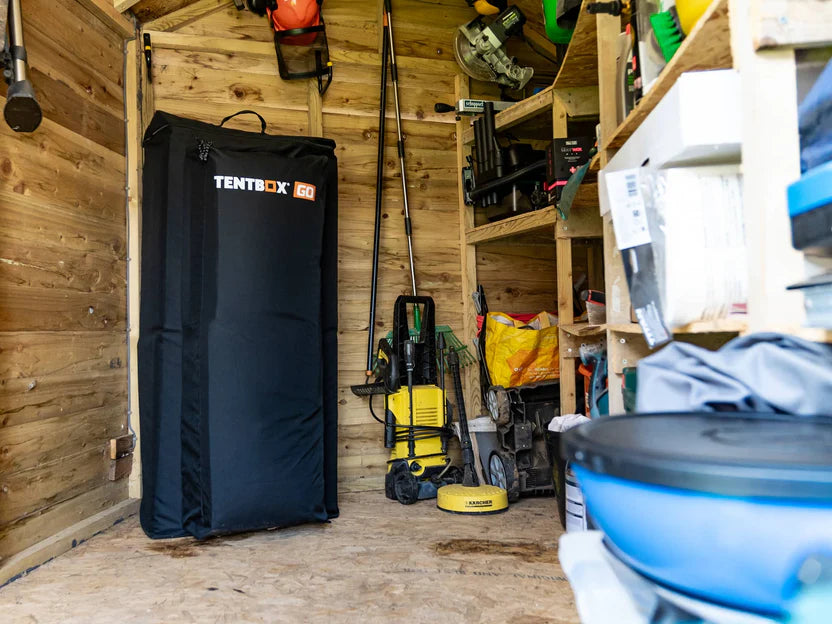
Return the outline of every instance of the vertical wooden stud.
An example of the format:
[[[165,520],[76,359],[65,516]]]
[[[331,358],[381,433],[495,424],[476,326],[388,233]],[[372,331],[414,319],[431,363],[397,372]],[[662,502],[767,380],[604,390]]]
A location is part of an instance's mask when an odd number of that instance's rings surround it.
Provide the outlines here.
[[[141,240],[141,174],[143,157],[142,142],[143,129],[142,116],[142,95],[141,80],[144,57],[137,39],[126,42],[125,55],[125,100],[127,140],[126,145],[126,164],[128,175],[128,282],[129,340],[130,364],[128,374],[130,378],[130,391],[128,399],[129,418],[136,437],[132,457],[133,465],[129,475],[128,490],[130,498],[141,498],[142,493],[141,482],[140,444],[137,353],[139,335]],[[127,474],[123,465],[118,474]]]
[[[470,349],[474,350],[473,343],[477,333],[476,312],[471,295],[477,290],[476,246],[468,243],[466,236],[467,231],[474,227],[474,210],[464,203],[464,183],[462,177],[462,168],[467,165],[466,158],[469,148],[465,145],[462,137],[467,124],[466,118],[456,121],[459,218],[463,324],[462,333],[464,344]],[[467,413],[472,417],[477,417],[481,412],[482,406],[478,365],[470,365],[462,369]],[[467,76],[458,73],[455,79],[455,101],[469,97],[470,82]]]
[[[574,303],[572,272],[572,238],[558,237],[558,228],[561,222],[557,222],[553,231],[556,247],[556,255],[558,322],[562,325],[571,325],[574,321],[573,307]],[[559,330],[560,377],[560,404],[561,414],[574,413],[576,408],[576,380],[575,359],[566,357],[566,341],[564,337],[564,330]],[[563,138],[568,136],[568,119],[567,106],[558,93],[554,93],[552,117],[553,125],[553,138]]]
[[[322,103],[322,97],[318,89],[317,80],[307,80],[308,122],[308,135],[315,137],[323,137]]]
[[[748,327],[750,331],[773,329],[781,331],[798,331],[805,316],[800,294],[786,290],[786,286],[804,279],[803,255],[792,248],[785,187],[800,177],[797,87],[795,54],[793,49],[785,48],[758,52],[754,50],[749,16],[752,8],[752,0],[731,0],[730,7],[731,38],[734,62],[741,76],[743,191],[745,233],[749,274],[748,291]],[[773,92],[770,85],[777,85]]]

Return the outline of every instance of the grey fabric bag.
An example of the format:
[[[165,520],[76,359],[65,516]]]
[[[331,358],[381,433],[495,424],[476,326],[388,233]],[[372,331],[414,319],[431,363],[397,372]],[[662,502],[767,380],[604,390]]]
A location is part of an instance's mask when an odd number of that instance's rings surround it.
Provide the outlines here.
[[[718,411],[773,412],[803,415],[832,414],[832,347],[781,334],[759,333],[734,339],[715,352],[686,343],[674,342],[638,363],[637,411],[642,413],[659,412],[707,412]]]

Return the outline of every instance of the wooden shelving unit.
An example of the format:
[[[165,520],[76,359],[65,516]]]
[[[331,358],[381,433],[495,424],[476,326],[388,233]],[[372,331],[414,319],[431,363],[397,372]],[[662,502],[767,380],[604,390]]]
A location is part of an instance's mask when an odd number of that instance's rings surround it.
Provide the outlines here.
[[[466,233],[466,243],[471,244],[476,244],[496,241],[502,239],[553,227],[557,220],[557,211],[554,205],[546,208],[505,219],[470,229]]]
[[[732,67],[732,59],[728,5],[730,0],[716,0],[711,5],[647,93],[635,108],[610,136],[604,138],[603,146],[605,150],[620,148],[667,93],[681,74],[688,71],[722,69]]]
[[[801,280],[805,270],[803,256],[791,248],[784,187],[799,177],[799,143],[797,135],[797,97],[795,47],[832,44],[832,32],[828,27],[829,8],[813,0],[714,0],[644,98],[620,125],[615,125],[615,43],[620,30],[617,18],[597,15],[598,63],[602,136],[598,164],[603,168],[639,127],[684,72],[736,67],[741,79],[743,127],[742,131],[743,197],[749,272],[748,314],[672,328],[676,339],[715,349],[738,335],[754,331],[777,331],[816,341],[832,342],[832,331],[799,327],[803,314],[800,299],[784,289],[787,284]],[[608,293],[622,293],[613,309],[608,305],[607,346],[611,413],[622,413],[621,373],[650,353],[638,325],[629,322],[629,299],[620,253],[617,248],[609,215],[604,217],[605,269]]]
[[[503,132],[538,116],[551,111],[553,99],[553,86],[551,86],[524,100],[513,105],[507,109],[495,114],[495,131]],[[474,139],[473,128],[469,126],[463,133],[463,142],[467,145],[473,144]]]
[[[745,332],[748,326],[746,318],[738,317],[731,317],[727,318],[710,321],[700,321],[671,329],[675,335],[710,333],[732,333],[739,334]],[[608,325],[608,330],[620,333],[628,333],[641,334],[641,329],[639,325],[635,323],[621,323]]]
[[[584,184],[580,188],[573,202],[568,219],[562,219],[554,206],[474,228],[472,209],[460,202],[460,222],[463,228],[462,245],[463,295],[466,300],[465,327],[466,338],[469,342],[475,334],[473,305],[469,304],[470,295],[477,288],[476,247],[504,240],[524,241],[532,234],[537,242],[545,237],[555,246],[557,283],[557,302],[560,326],[561,356],[567,360],[578,357],[578,348],[582,342],[603,340],[604,328],[573,323],[572,259],[573,241],[599,240],[603,237],[602,223],[599,213],[597,173],[600,167],[600,158],[596,158]],[[600,113],[597,80],[597,53],[596,18],[582,11],[559,73],[551,86],[495,115],[495,128],[498,133],[510,130],[515,134],[536,139],[567,137],[567,119],[597,117]],[[561,413],[575,412],[575,367],[561,364]],[[458,122],[458,163],[462,165],[473,141],[473,131],[468,120]],[[480,404],[478,374],[468,366],[466,401],[477,408],[469,411],[476,414]],[[457,97],[466,97],[468,85],[458,82]],[[595,267],[599,272],[604,265],[599,253]]]

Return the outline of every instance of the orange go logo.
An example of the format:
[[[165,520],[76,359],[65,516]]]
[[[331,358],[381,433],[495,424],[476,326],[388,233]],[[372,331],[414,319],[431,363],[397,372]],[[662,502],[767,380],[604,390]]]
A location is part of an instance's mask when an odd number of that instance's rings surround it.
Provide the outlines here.
[[[294,188],[293,197],[296,198],[314,201],[316,194],[316,186],[310,184],[299,182],[294,182]]]

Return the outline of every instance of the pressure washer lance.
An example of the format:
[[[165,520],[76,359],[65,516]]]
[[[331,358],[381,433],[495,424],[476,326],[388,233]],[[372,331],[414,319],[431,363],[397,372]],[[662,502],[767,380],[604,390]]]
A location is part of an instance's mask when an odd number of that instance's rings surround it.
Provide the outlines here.
[[[409,419],[408,442],[408,453],[409,457],[415,457],[414,416],[413,393],[413,375],[415,368],[415,344],[413,340],[406,340],[404,343],[404,349],[405,363],[407,375],[407,383],[409,399]]]

